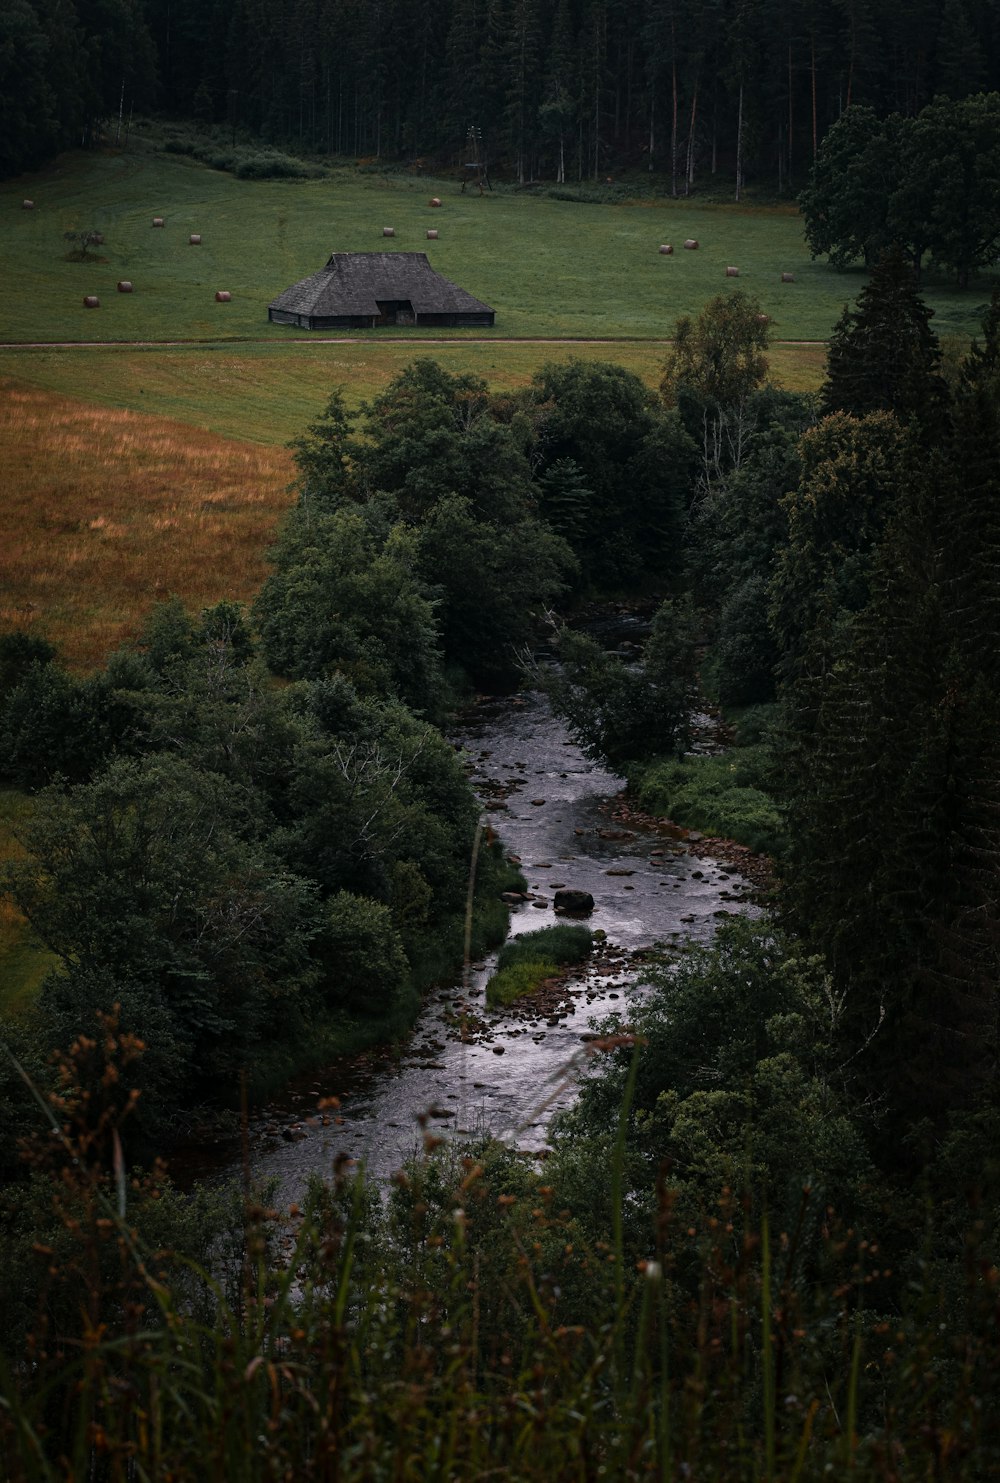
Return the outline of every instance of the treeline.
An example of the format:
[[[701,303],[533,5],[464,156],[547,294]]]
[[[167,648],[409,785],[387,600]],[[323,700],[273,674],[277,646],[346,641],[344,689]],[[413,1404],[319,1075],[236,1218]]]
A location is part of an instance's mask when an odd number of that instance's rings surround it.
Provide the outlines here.
[[[486,161],[523,181],[600,179],[616,169],[645,167],[668,179],[673,191],[688,191],[720,170],[792,194],[802,187],[827,129],[855,102],[912,117],[938,93],[955,99],[1000,86],[1000,35],[993,6],[966,0],[901,5],[894,0],[634,0],[619,6],[600,0],[397,0],[310,0],[264,5],[251,0],[123,0],[50,6],[42,0],[14,0],[0,19],[0,96],[4,110],[4,173],[27,168],[58,147],[86,139],[98,119],[151,108],[224,126],[300,151],[464,165],[470,160],[468,130],[478,129]]]
[[[0,11],[0,178],[37,166],[62,148],[88,146],[108,131],[113,142],[123,141],[133,108],[154,106],[157,95],[157,53],[142,0],[8,0]]]
[[[955,272],[964,289],[975,270],[994,263],[1000,253],[1000,94],[994,93],[953,101],[940,97],[911,119],[895,113],[881,120],[868,106],[851,107],[824,139],[807,187],[799,199],[812,256],[824,254],[839,267],[861,259],[868,265],[893,245],[904,246],[919,277],[924,260]]]
[[[889,1141],[933,1132],[954,1109],[979,1106],[997,1093],[996,1057],[1000,767],[997,657],[1000,301],[995,298],[979,341],[948,375],[912,270],[898,251],[881,258],[854,308],[846,309],[830,340],[827,378],[817,404],[769,391],[755,343],[755,317],[739,296],[716,300],[678,330],[661,389],[701,451],[701,471],[688,492],[683,568],[711,640],[702,678],[725,705],[736,709],[745,746],[724,759],[682,759],[684,729],[675,727],[676,704],[664,707],[676,746],[659,746],[634,697],[662,689],[663,636],[655,630],[637,672],[570,632],[563,638],[564,671],[548,682],[555,699],[584,743],[628,767],[647,804],[693,826],[765,834],[781,849],[786,922],[824,957],[842,1005],[840,1043],[853,1080],[880,1110],[872,1125]],[[673,615],[671,675],[683,674],[682,628]]]

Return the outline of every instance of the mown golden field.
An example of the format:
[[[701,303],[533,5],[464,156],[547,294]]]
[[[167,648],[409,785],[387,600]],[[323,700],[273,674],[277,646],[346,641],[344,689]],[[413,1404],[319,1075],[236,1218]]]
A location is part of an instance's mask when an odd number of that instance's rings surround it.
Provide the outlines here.
[[[136,634],[146,613],[158,601],[177,593],[194,610],[226,597],[244,601],[254,596],[266,572],[265,552],[288,500],[292,461],[286,448],[237,441],[164,418],[101,406],[2,380],[0,384],[0,546],[3,570],[0,625],[37,631],[58,646],[70,668],[87,669],[100,664],[110,650]]]

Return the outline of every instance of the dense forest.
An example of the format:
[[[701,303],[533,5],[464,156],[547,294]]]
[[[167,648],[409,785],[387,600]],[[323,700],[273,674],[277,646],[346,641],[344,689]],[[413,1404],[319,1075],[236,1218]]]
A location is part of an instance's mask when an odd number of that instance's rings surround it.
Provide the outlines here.
[[[853,103],[872,107],[881,116],[919,114],[938,95],[954,100],[1000,87],[1000,21],[990,0],[11,0],[0,17],[0,174],[33,166],[59,148],[125,135],[132,112],[194,117],[306,153],[427,161],[459,168],[478,156],[519,181],[601,179],[621,169],[650,169],[678,193],[696,189],[717,172],[792,195],[803,187],[825,133]],[[478,130],[477,155],[470,157],[469,130]]]

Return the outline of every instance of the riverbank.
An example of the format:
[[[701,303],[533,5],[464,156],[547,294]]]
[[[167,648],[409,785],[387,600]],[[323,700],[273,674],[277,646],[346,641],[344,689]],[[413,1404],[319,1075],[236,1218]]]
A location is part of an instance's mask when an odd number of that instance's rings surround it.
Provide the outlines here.
[[[493,824],[527,881],[527,898],[512,911],[510,929],[514,937],[557,922],[553,896],[560,887],[587,890],[596,903],[587,923],[597,937],[595,951],[580,972],[513,1006],[491,1010],[484,989],[493,967],[493,956],[474,957],[466,974],[441,983],[427,997],[411,1034],[394,1047],[377,1047],[305,1073],[249,1115],[245,1157],[255,1178],[275,1181],[282,1202],[299,1200],[312,1175],[328,1176],[338,1157],[364,1162],[375,1179],[387,1179],[418,1146],[427,1127],[437,1136],[467,1137],[489,1132],[530,1153],[544,1149],[552,1114],[570,1105],[594,1034],[592,1023],[643,993],[643,965],[660,943],[671,949],[711,940],[719,922],[733,914],[756,913],[750,879],[724,858],[700,853],[705,843],[655,818],[640,818],[623,797],[624,780],[587,759],[539,694],[481,701],[452,739],[462,747],[467,773]],[[244,1142],[235,1136],[210,1148],[188,1149],[179,1166],[183,1178],[243,1176]]]

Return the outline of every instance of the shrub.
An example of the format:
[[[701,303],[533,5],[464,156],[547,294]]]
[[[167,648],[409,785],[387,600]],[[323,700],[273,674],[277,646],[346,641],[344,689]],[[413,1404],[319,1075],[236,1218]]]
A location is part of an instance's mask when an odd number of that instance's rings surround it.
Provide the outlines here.
[[[757,851],[780,856],[787,847],[783,815],[772,797],[761,787],[764,749],[749,748],[740,752],[704,757],[689,757],[679,762],[668,758],[630,775],[644,810],[669,817],[677,824],[738,841]]]
[[[327,994],[330,1001],[360,1012],[381,1015],[404,1002],[409,990],[409,972],[406,957],[389,908],[379,902],[340,890],[326,905],[319,945],[320,956],[326,971]]]
[[[245,155],[235,165],[235,173],[238,179],[305,179],[317,173],[301,162],[286,155],[275,153]]]
[[[592,944],[592,935],[589,928],[581,925],[558,924],[516,937],[506,943],[499,954],[498,968],[502,969],[520,963],[546,960],[557,965],[566,965],[581,962],[589,954]]]

